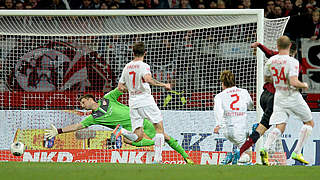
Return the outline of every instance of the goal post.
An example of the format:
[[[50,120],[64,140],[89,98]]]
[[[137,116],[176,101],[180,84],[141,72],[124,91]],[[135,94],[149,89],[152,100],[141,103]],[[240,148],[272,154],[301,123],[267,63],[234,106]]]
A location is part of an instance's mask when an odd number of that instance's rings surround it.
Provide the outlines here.
[[[127,145],[120,138],[115,145],[105,141],[110,135],[109,129],[97,125],[78,132],[59,135],[51,142],[43,140],[44,130],[52,124],[59,128],[79,122],[91,113],[81,110],[77,97],[85,93],[93,94],[98,99],[116,87],[122,68],[133,58],[132,49],[133,42],[144,41],[146,48],[145,61],[150,64],[153,77],[161,81],[174,83],[173,91],[168,92],[160,88],[151,89],[156,101],[163,114],[165,130],[169,135],[175,138],[197,164],[220,164],[226,151],[230,151],[232,147],[222,136],[212,134],[215,123],[213,117],[213,96],[221,91],[219,77],[222,70],[229,69],[235,74],[237,86],[248,90],[256,105],[256,112],[250,112],[249,118],[252,123],[259,121],[262,114],[258,104],[263,84],[263,69],[264,55],[258,50],[256,56],[250,45],[256,41],[269,45],[270,41],[283,34],[288,18],[269,20],[263,19],[263,10],[255,9],[241,10],[237,9],[191,10],[57,10],[53,11],[41,10],[0,10],[1,72],[0,109],[0,160],[17,160],[7,151],[12,141],[22,141],[28,148],[24,156],[18,160],[29,161],[82,161],[142,163],[152,163],[152,148],[139,148]],[[169,163],[183,162],[183,158],[166,144],[164,151],[164,160]],[[128,94],[123,94],[119,100],[126,105]]]

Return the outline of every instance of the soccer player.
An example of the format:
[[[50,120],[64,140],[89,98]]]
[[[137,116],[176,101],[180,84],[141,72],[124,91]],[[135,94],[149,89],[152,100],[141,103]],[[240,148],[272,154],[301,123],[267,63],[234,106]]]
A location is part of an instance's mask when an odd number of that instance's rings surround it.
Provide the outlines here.
[[[151,94],[151,90],[150,85],[156,86],[163,87],[169,90],[171,89],[171,85],[160,82],[152,78],[149,65],[143,62],[145,54],[145,50],[144,43],[140,42],[136,42],[133,47],[133,51],[134,59],[125,66],[123,70],[117,87],[121,90],[128,89],[129,95],[129,101],[130,115],[132,123],[132,130],[134,131],[135,137],[130,139],[132,141],[139,142],[143,137],[143,121],[145,118],[152,122],[156,130],[156,134],[154,139],[155,143],[155,163],[161,163],[162,159],[162,148],[164,144],[164,139],[163,118],[160,110],[155,102],[154,98]],[[117,136],[122,133],[121,131],[121,127],[118,128],[120,129],[116,131]]]
[[[290,114],[293,114],[301,120],[304,124],[300,131],[298,142],[294,151],[291,155],[291,158],[299,161],[308,164],[301,154],[301,150],[306,140],[311,133],[314,125],[310,108],[308,106],[299,91],[300,88],[304,89],[308,89],[308,84],[298,80],[299,68],[299,62],[294,58],[289,56],[289,53],[291,44],[290,39],[286,36],[281,36],[277,41],[277,46],[279,54],[271,57],[266,63],[264,73],[265,79],[272,79],[274,85],[276,89],[274,97],[274,105],[273,112],[270,118],[270,125],[275,125],[275,127],[269,134],[263,148],[260,151],[261,160],[264,165],[269,165],[268,158],[268,152],[272,144],[276,140],[281,136],[284,131]]]
[[[220,79],[222,86],[223,91],[216,95],[214,99],[214,116],[217,123],[214,129],[214,133],[219,134],[219,130],[222,128],[224,131],[223,133],[226,138],[239,148],[241,147],[246,140],[248,133],[247,126],[248,128],[247,110],[253,108],[253,103],[250,95],[247,90],[241,88],[235,87],[235,76],[229,70],[225,70],[220,74]],[[233,156],[231,153],[227,154],[224,164],[229,164],[232,160],[232,164],[237,164],[238,159],[240,158],[238,149]],[[248,151],[246,157],[250,160],[251,153],[250,155]]]
[[[132,128],[129,112],[129,107],[117,101],[117,100],[122,93],[116,88],[108,93],[101,99],[96,102],[94,97],[88,94],[80,97],[79,99],[80,103],[83,108],[88,110],[92,110],[92,114],[87,117],[82,121],[80,123],[74,124],[58,129],[51,124],[51,129],[47,130],[45,136],[50,139],[58,135],[58,134],[71,132],[86,128],[92,125],[101,125],[113,129],[119,124],[123,127],[122,130],[124,138],[124,142],[138,147],[145,146],[150,146],[154,145],[154,141],[149,139],[145,138],[138,142],[133,142],[128,140],[133,133],[131,132]],[[193,162],[188,155],[175,139],[165,134],[167,144],[183,156],[184,160],[188,163],[192,164]],[[149,121],[145,120],[143,122],[143,126],[145,134],[148,138],[152,138],[155,136],[156,132],[153,125]]]
[[[263,111],[264,112],[260,122],[257,127],[253,129],[253,131],[249,136],[245,143],[241,146],[240,151],[240,155],[257,142],[257,141],[270,127],[269,122],[271,115],[273,111],[274,97],[275,89],[273,84],[272,81],[268,82],[269,81],[266,81],[263,87],[263,91],[260,97],[260,105]],[[256,42],[251,44],[251,47],[254,48],[259,47],[264,53],[267,58],[269,58],[279,53],[277,51],[273,51],[269,49],[263,45],[258,42]],[[293,41],[290,50],[290,56],[295,57],[295,56],[297,52],[296,45]]]

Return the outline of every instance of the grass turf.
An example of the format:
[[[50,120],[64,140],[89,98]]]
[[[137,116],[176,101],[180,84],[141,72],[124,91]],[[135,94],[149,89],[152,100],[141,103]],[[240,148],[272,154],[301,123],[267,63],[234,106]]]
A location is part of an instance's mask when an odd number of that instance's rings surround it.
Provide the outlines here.
[[[124,164],[98,163],[50,163],[28,162],[0,162],[0,179],[3,180],[59,180],[80,180],[84,179],[89,180],[108,179],[115,180],[119,179],[130,180],[136,179],[147,180],[209,180],[213,179],[218,180],[222,179],[225,180],[276,180],[307,180],[320,179],[320,166],[274,166],[268,167],[259,165],[251,166],[224,166],[202,165],[168,165]]]

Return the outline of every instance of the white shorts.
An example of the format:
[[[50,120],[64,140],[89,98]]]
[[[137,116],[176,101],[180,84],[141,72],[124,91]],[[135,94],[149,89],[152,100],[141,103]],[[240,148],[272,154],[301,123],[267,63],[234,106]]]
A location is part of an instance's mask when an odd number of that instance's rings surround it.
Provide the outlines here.
[[[155,123],[159,123],[164,120],[163,119],[160,109],[156,106],[158,105],[149,105],[151,106],[147,106],[136,108],[130,108],[130,115],[132,127],[132,131],[140,127],[143,127],[143,122],[145,118],[149,120],[150,122]]]
[[[270,125],[274,125],[284,123],[288,123],[288,119],[291,114],[294,114],[300,120],[304,122],[307,122],[312,120],[312,115],[311,111],[309,107],[302,97],[303,96],[297,96],[297,98],[293,106],[283,106],[277,105],[276,101],[274,104],[273,111],[273,112],[270,118]]]
[[[244,144],[249,134],[247,130],[241,129],[234,127],[230,128],[225,128],[223,133],[225,137],[226,138],[233,144],[237,146],[239,148]]]

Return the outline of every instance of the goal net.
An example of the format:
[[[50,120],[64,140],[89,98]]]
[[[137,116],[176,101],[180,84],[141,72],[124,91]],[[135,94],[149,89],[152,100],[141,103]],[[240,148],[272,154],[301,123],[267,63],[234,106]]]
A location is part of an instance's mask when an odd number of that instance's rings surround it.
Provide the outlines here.
[[[44,138],[44,129],[49,129],[51,124],[59,128],[78,123],[90,115],[89,111],[82,110],[77,98],[84,94],[92,94],[98,99],[103,98],[104,94],[115,88],[124,65],[133,59],[132,46],[135,42],[141,41],[145,43],[146,49],[145,62],[150,64],[154,79],[175,84],[172,91],[152,87],[153,95],[164,116],[164,127],[167,134],[176,139],[178,143],[196,164],[220,164],[227,152],[232,150],[232,146],[223,136],[212,134],[215,123],[213,117],[213,97],[222,90],[219,80],[220,72],[229,68],[235,75],[237,87],[248,89],[256,105],[263,85],[263,54],[250,48],[251,43],[258,41],[264,43],[269,47],[274,47],[275,41],[284,31],[288,18],[269,20],[263,20],[263,10],[160,10],[140,11],[130,10],[108,11],[37,11],[1,11],[0,37],[1,43],[1,79],[0,104],[1,108],[0,135],[0,160],[19,161],[95,162],[144,163],[151,163],[153,159],[153,147],[135,147],[124,143],[122,138],[117,139],[115,144],[110,143],[110,129],[102,126],[96,125],[80,131],[62,134],[49,141]],[[163,154],[163,163],[185,163],[182,156],[166,145]],[[11,155],[8,149],[15,140],[25,143],[26,150],[23,156],[17,157]],[[261,114],[258,107],[256,112],[249,112],[250,125],[260,119]],[[121,103],[127,104],[128,94],[119,97]]]

